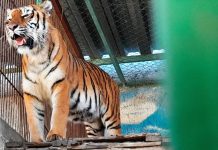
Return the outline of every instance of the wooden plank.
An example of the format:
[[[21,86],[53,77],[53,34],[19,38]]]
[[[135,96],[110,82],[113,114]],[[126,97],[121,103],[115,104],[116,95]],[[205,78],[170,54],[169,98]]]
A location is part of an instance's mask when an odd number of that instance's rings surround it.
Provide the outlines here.
[[[57,1],[59,0],[51,0],[55,11],[58,17],[61,21],[65,31],[71,43],[73,48],[72,53],[76,56],[82,59],[83,59],[83,56],[79,46],[73,34],[66,18],[63,14],[62,16],[62,10],[59,2]]]
[[[144,141],[142,142],[146,141],[146,134],[142,134],[144,135],[136,135],[126,136],[110,137],[102,137],[86,138],[76,138],[73,140],[80,142],[89,142],[100,143],[105,142],[109,143],[114,142],[132,142],[136,141],[134,142]]]
[[[113,33],[113,36],[114,38],[121,56],[125,56],[125,54],[124,47],[120,38],[120,36],[115,24],[112,14],[112,13],[109,6],[110,4],[109,5],[108,0],[102,0],[101,3],[102,1],[102,5],[105,12],[105,16],[106,15],[108,19],[108,23],[110,24],[111,29]]]
[[[73,15],[77,24],[78,25],[80,29],[82,34],[81,36],[83,36],[87,45],[88,45],[89,49],[87,49],[87,53],[88,52],[91,59],[101,58],[101,56],[93,41],[93,39],[92,39],[88,30],[84,22],[74,0],[65,0],[69,7],[71,12],[71,15]]]
[[[151,141],[146,141],[146,137],[150,136],[154,137],[158,137],[161,135],[159,134],[143,134],[141,135],[135,135],[116,137],[104,137],[84,138],[77,138],[65,140],[58,140],[51,142],[38,143],[38,144],[30,142],[9,142],[6,144],[6,148],[20,148],[24,147],[28,149],[31,148],[40,148],[57,149],[61,148],[80,149],[114,149],[136,148],[140,149],[148,147],[157,147],[161,146],[162,142],[162,138],[156,138],[155,140]]]
[[[160,140],[159,142],[132,142],[116,143],[84,143],[84,144],[72,147],[70,148],[73,149],[124,149],[128,148],[129,150],[129,148],[140,149],[148,147],[153,147],[160,146],[161,144]]]
[[[94,0],[93,2],[92,0],[93,7],[96,15],[103,30],[105,37],[110,45],[114,55],[117,56],[125,56],[125,54],[124,49],[120,46],[118,46],[115,40],[115,35],[114,37],[111,31],[111,26],[110,26],[104,11],[104,9],[103,9],[101,4],[99,0]]]
[[[162,141],[162,138],[160,134],[159,133],[156,133],[152,134],[146,134],[146,141],[149,142]]]
[[[129,10],[129,14],[131,18],[132,22],[132,24],[134,27],[136,35],[135,37],[137,40],[138,45],[141,53],[142,55],[146,54],[150,54],[152,53],[150,49],[150,43],[148,42],[148,38],[146,34],[146,30],[144,26],[144,22],[142,16],[140,7],[139,0],[127,0],[127,6]]]

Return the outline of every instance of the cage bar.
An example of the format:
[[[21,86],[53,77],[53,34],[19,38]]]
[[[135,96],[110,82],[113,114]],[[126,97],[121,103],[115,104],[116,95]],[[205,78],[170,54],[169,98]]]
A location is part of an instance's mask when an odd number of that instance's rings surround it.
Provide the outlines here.
[[[111,47],[108,42],[100,25],[98,20],[96,16],[92,5],[92,1],[86,0],[85,1],[87,6],[92,17],[98,31],[100,35],[104,45],[109,54],[114,66],[117,73],[122,83],[124,84],[126,83],[125,79],[121,70],[118,62],[111,49]]]

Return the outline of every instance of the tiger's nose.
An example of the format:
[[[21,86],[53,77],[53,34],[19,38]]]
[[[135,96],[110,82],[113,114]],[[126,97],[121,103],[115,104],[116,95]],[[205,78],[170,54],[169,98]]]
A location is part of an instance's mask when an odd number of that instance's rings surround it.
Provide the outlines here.
[[[11,29],[13,31],[19,26],[16,24],[12,25],[8,28]]]

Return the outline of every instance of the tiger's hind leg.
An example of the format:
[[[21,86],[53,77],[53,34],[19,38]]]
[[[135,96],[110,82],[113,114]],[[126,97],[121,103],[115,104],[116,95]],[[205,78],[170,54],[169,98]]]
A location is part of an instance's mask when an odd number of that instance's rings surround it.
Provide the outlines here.
[[[103,136],[104,134],[104,127],[100,119],[98,119],[92,122],[84,122],[86,131],[88,137]]]
[[[103,124],[105,128],[104,132],[104,136],[120,136],[121,134],[121,128],[120,115],[120,111],[119,104],[114,104],[114,106],[111,106],[107,108],[105,106],[104,110],[105,110],[103,114],[102,112],[101,119]]]

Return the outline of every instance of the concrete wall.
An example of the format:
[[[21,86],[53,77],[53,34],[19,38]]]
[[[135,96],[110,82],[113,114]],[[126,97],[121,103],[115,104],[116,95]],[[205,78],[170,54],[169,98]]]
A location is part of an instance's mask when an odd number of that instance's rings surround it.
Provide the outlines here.
[[[167,135],[169,131],[168,130],[168,125],[167,104],[167,100],[166,96],[167,94],[163,87],[159,85],[151,85],[149,86],[138,87],[132,88],[122,88],[121,91],[121,111],[122,133],[125,134],[137,134],[144,133],[148,132],[153,133],[155,132],[160,133],[163,135]]]
[[[4,148],[4,146],[5,142],[12,141],[21,142],[23,139],[20,135],[15,132],[15,130],[14,130],[10,127],[1,119],[0,120],[0,150],[3,150]]]

